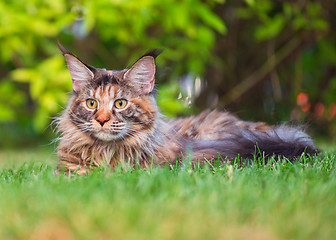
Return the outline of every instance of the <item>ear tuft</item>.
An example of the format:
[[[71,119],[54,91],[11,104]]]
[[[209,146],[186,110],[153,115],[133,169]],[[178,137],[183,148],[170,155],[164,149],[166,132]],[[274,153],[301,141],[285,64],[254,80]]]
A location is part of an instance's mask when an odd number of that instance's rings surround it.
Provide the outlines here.
[[[155,59],[164,51],[161,49],[153,49],[149,51],[143,55],[140,59],[146,56],[150,56],[154,58]]]
[[[136,89],[140,94],[146,94],[151,93],[154,87],[155,77],[155,72],[156,70],[154,57],[150,55],[146,55],[141,58],[125,73],[124,78],[128,83],[130,85]]]
[[[73,55],[70,53],[71,52],[67,50],[60,42],[59,40],[57,43],[60,51],[64,57],[65,54],[68,54]]]

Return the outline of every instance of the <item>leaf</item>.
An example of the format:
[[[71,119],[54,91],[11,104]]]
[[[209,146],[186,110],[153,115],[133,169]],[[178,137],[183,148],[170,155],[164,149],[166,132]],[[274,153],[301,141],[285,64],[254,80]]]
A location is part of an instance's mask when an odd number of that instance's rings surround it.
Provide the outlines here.
[[[16,69],[11,72],[11,76],[13,80],[20,82],[30,82],[35,76],[36,78],[36,73],[33,71],[29,69]]]
[[[250,6],[254,6],[255,4],[255,0],[245,0],[246,3]]]
[[[196,12],[198,13],[201,18],[208,26],[213,28],[220,33],[223,34],[227,33],[227,29],[225,24],[222,20],[221,18],[220,18],[213,12],[208,8],[203,5],[200,5],[200,7],[196,8]]]
[[[280,15],[276,15],[275,17],[265,22],[265,24],[257,27],[255,33],[255,37],[257,41],[262,41],[270,39],[276,37],[282,30],[285,24],[285,22],[284,17]]]
[[[4,122],[13,120],[15,115],[15,114],[12,108],[4,103],[1,103],[0,101],[0,122]]]

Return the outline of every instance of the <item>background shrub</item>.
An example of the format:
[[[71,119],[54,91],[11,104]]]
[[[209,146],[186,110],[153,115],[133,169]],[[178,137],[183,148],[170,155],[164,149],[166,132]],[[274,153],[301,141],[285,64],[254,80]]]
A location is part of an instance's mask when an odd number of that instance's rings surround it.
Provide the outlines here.
[[[210,0],[206,1],[194,0],[149,0],[140,2],[133,0],[90,0],[74,1],[22,0],[12,1],[6,0],[0,2],[0,132],[2,136],[0,145],[12,145],[32,143],[31,139],[38,139],[42,136],[49,138],[51,118],[61,111],[66,104],[71,87],[70,76],[66,69],[64,60],[57,48],[58,40],[87,63],[91,65],[113,69],[122,69],[130,65],[140,56],[151,48],[164,48],[164,53],[157,59],[158,69],[157,81],[159,90],[158,102],[164,114],[170,117],[198,112],[206,108],[225,108],[245,119],[267,121],[271,123],[278,123],[289,119],[301,122],[308,122],[318,133],[332,138],[334,134],[336,109],[336,55],[335,32],[332,28],[335,24],[336,3],[332,1],[282,1],[260,0],[232,1]]]

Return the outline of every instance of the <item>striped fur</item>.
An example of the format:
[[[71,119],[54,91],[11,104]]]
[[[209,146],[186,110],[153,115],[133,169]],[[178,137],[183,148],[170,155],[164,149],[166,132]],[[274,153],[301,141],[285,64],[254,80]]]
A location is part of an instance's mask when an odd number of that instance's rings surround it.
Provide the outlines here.
[[[151,163],[163,165],[169,162],[180,161],[183,156],[190,155],[192,161],[196,162],[217,157],[219,153],[223,159],[232,159],[238,156],[249,158],[259,152],[265,155],[270,156],[274,154],[287,157],[292,160],[303,154],[314,154],[318,151],[312,140],[305,132],[300,129],[283,125],[279,126],[269,126],[264,123],[242,121],[227,112],[213,111],[205,111],[199,115],[183,119],[169,120],[164,119],[158,109],[153,92],[155,68],[154,60],[156,55],[148,54],[138,60],[131,68],[119,71],[99,69],[86,65],[61,46],[61,51],[65,57],[73,81],[74,91],[67,107],[59,119],[60,142],[58,148],[58,154],[60,161],[57,169],[84,174],[98,166],[107,165],[113,168],[118,164],[130,163],[134,165],[137,161],[142,167],[146,167]],[[115,105],[119,98],[127,101],[127,105],[120,110]],[[97,107],[90,109],[87,104],[88,98],[97,101]],[[82,75],[79,71],[86,71]]]

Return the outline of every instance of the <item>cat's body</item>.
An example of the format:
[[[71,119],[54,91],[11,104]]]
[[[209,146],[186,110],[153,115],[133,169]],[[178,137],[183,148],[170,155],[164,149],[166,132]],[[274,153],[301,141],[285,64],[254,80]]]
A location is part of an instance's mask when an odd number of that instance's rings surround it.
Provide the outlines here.
[[[109,165],[113,168],[119,163],[138,163],[145,168],[152,163],[161,165],[181,159],[186,156],[191,157],[193,162],[201,162],[205,158],[209,160],[220,155],[222,159],[232,159],[238,156],[245,158],[252,157],[257,151],[269,156],[274,154],[284,156],[292,159],[303,154],[315,154],[317,150],[311,138],[301,130],[283,125],[279,126],[269,126],[263,123],[242,121],[227,112],[213,111],[205,111],[199,115],[183,119],[167,120],[161,115],[158,109],[153,92],[155,71],[155,58],[159,52],[150,52],[138,60],[131,68],[118,71],[112,71],[94,68],[83,63],[60,45],[61,51],[65,58],[72,78],[74,93],[67,108],[59,120],[59,129],[62,134],[58,149],[58,153],[60,160],[59,169],[84,174],[90,169],[100,165]]]

